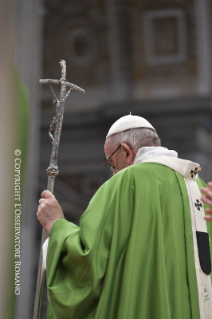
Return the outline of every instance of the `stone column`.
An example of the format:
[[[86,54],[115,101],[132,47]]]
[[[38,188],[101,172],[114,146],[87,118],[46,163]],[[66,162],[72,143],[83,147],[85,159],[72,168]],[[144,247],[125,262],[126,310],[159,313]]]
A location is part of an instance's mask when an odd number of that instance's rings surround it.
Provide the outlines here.
[[[212,85],[212,59],[211,55],[212,49],[212,39],[211,41],[212,36],[211,13],[211,0],[195,0],[195,8],[196,14],[195,18],[196,22],[197,34],[197,52],[198,70],[197,89],[199,94],[203,95],[207,95],[211,93]]]
[[[105,4],[107,13],[108,25],[108,41],[111,63],[111,90],[113,94],[115,100],[119,100],[130,99],[132,94],[131,67],[131,57],[130,30],[129,13],[127,7],[126,0],[105,0]]]
[[[0,231],[0,259],[1,257],[0,268],[1,296],[0,301],[0,318],[4,318],[13,319],[13,310],[15,298],[14,289],[14,223],[13,214],[14,208],[13,204],[14,192],[14,153],[15,147],[14,136],[15,132],[14,128],[15,124],[13,111],[12,98],[12,91],[8,57],[10,45],[9,43],[10,33],[10,3],[7,1],[0,1],[0,37],[1,41],[0,60],[0,88],[1,104],[0,127],[0,143],[1,147],[0,166],[1,170],[0,189],[1,214]]]
[[[42,76],[42,40],[43,0],[27,0],[11,1],[12,31],[12,43],[13,59],[20,79],[27,89],[29,100],[29,125],[27,153],[27,159],[25,175],[25,179],[23,193],[21,229],[21,292],[17,299],[16,315],[15,319],[32,318],[35,291],[36,271],[38,263],[38,255],[36,249],[36,227],[37,219],[35,214],[37,210],[38,200],[39,151],[40,111],[40,98],[41,100],[39,80]]]

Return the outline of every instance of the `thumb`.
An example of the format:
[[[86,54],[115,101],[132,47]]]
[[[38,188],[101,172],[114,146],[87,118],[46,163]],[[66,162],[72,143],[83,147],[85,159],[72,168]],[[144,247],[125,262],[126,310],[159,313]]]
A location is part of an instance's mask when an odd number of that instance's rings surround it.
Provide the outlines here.
[[[50,191],[46,190],[45,190],[41,193],[41,197],[44,198],[49,198],[53,196],[54,196]]]

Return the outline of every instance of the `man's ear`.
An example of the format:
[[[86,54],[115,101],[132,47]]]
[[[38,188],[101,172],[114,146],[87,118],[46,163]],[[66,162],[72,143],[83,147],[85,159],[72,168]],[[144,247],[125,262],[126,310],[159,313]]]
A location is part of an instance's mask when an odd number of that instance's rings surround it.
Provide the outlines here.
[[[126,158],[127,161],[129,165],[132,165],[134,161],[135,155],[134,157],[134,153],[132,149],[133,148],[129,148],[131,147],[125,143],[121,143],[121,150],[124,151]]]
[[[131,151],[130,147],[125,143],[121,143],[121,147],[122,151],[124,151],[126,153],[126,157],[128,157],[130,155]]]
[[[135,148],[131,148],[130,146],[125,143],[121,143],[121,147],[123,151],[124,151],[126,155],[126,159],[129,165],[132,165],[134,163],[135,157],[137,153],[137,150]]]

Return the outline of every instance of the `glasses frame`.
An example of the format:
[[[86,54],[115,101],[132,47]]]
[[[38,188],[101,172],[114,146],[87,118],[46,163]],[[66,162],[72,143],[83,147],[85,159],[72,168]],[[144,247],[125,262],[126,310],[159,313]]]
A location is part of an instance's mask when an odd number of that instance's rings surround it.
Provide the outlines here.
[[[111,158],[118,150],[121,146],[121,143],[108,158],[106,162],[104,162],[104,166],[112,172],[114,172],[115,168],[110,162],[109,164],[109,161]]]

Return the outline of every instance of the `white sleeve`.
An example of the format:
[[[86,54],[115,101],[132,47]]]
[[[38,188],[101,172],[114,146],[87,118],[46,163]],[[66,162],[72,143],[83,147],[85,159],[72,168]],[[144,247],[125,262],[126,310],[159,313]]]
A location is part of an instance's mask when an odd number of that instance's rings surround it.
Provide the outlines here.
[[[43,266],[45,270],[46,268],[46,264],[47,252],[49,240],[49,238],[47,238],[44,243],[42,248],[43,250]]]

